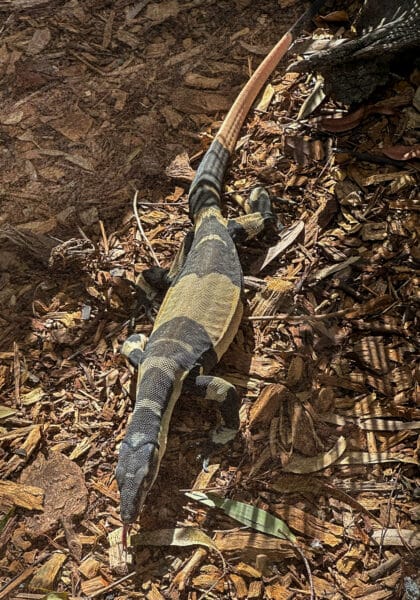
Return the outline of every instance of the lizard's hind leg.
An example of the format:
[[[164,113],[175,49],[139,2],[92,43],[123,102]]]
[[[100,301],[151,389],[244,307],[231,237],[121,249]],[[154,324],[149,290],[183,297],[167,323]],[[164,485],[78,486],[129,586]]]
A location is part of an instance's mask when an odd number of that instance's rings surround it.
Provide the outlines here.
[[[200,375],[191,381],[187,380],[189,389],[195,394],[205,399],[214,400],[218,403],[222,421],[222,425],[211,432],[211,443],[215,446],[224,445],[231,441],[236,435],[239,429],[240,422],[239,417],[240,399],[235,386],[219,377],[203,375]]]
[[[276,219],[272,210],[271,201],[268,192],[262,187],[258,187],[253,190],[248,200],[246,200],[243,206],[246,214],[234,219],[229,219],[227,224],[228,230],[234,241],[240,241],[252,238],[256,236],[268,227],[274,224]]]

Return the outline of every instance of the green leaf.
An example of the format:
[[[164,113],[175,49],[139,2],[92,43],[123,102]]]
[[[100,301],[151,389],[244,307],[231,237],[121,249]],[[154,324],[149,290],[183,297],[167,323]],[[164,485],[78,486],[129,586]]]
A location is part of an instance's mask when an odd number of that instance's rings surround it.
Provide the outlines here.
[[[282,539],[286,539],[294,543],[297,541],[294,535],[287,526],[285,522],[264,510],[243,502],[221,498],[213,494],[205,494],[201,492],[189,492],[185,495],[194,500],[198,501],[211,508],[220,508],[228,515],[243,524],[256,530]]]

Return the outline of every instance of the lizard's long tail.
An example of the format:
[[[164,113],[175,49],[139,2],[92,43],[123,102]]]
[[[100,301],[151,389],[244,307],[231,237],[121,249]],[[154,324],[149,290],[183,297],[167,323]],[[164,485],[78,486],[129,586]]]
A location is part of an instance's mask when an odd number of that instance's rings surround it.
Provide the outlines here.
[[[261,63],[239,94],[226,117],[211,145],[207,151],[197,171],[189,192],[189,199],[190,215],[193,220],[202,209],[220,205],[220,200],[224,176],[229,159],[235,147],[240,130],[249,111],[256,97],[278,63],[288,50],[295,38],[296,32],[300,27],[304,23],[314,15],[325,0],[315,0],[307,10],[283,36]]]

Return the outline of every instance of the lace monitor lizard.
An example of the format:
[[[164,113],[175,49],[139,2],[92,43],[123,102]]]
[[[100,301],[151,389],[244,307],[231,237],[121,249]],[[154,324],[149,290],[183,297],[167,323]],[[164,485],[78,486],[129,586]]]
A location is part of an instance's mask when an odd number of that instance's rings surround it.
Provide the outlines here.
[[[281,39],[262,62],[238,96],[199,166],[189,192],[189,207],[194,229],[186,237],[183,245],[169,273],[162,271],[161,281],[167,281],[169,287],[155,321],[151,335],[143,349],[140,335],[134,334],[124,343],[122,351],[138,369],[138,377],[134,410],[120,448],[116,475],[121,497],[121,514],[125,536],[128,528],[137,518],[156,477],[165,451],[171,415],[185,383],[198,395],[216,401],[219,406],[223,425],[211,433],[212,444],[225,444],[234,438],[239,428],[239,397],[233,385],[218,377],[208,375],[227,349],[237,332],[243,312],[242,295],[243,275],[235,244],[239,238],[252,238],[274,221],[269,196],[263,188],[256,188],[245,205],[245,215],[228,220],[222,216],[220,207],[223,181],[226,168],[245,118],[260,90],[294,40],[294,35],[299,26],[313,15],[324,0],[316,0],[305,13]]]

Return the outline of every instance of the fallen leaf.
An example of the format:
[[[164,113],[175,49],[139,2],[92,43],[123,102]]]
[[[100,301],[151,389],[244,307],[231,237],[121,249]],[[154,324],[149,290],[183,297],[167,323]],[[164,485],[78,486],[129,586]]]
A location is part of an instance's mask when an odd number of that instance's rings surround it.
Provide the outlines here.
[[[333,274],[341,271],[345,269],[349,266],[359,261],[361,257],[359,256],[351,256],[346,260],[340,263],[334,264],[323,268],[319,270],[312,274],[311,280],[317,282],[318,282]]]
[[[255,110],[263,112],[265,112],[269,106],[274,96],[275,92],[275,90],[271,84],[268,84],[265,88],[263,92],[262,96],[258,104],[255,109]]]
[[[333,117],[324,117],[320,119],[320,124],[323,129],[332,133],[339,133],[348,131],[358,126],[364,117],[367,113],[367,108],[363,106],[353,112],[343,116],[339,114]]]
[[[133,546],[140,545],[165,546],[169,546],[186,547],[196,545],[203,546],[215,551],[219,554],[224,562],[219,550],[214,542],[207,534],[197,527],[188,526],[170,529],[163,529],[151,531],[142,531],[139,533],[131,536],[131,542]]]
[[[16,414],[17,410],[7,406],[1,405],[0,406],[0,420],[6,419]]]
[[[337,462],[346,450],[347,444],[346,439],[342,436],[337,439],[337,440],[334,446],[328,451],[317,455],[313,457],[306,458],[293,456],[287,464],[283,467],[285,471],[299,474],[315,472],[326,468]]]
[[[416,458],[399,454],[395,454],[386,452],[374,452],[352,451],[346,453],[337,459],[336,464],[343,466],[355,464],[380,464],[398,462],[417,465],[418,461]]]
[[[156,21],[161,22],[171,17],[174,17],[178,15],[180,8],[177,0],[167,0],[162,2],[148,4],[145,14],[146,18]]]
[[[276,258],[282,255],[294,242],[300,235],[304,228],[304,221],[297,221],[296,223],[289,227],[283,229],[279,234],[279,240],[276,245],[268,249],[265,255],[251,266],[250,271],[253,274],[260,272]]]
[[[369,418],[358,418],[357,423],[360,428],[365,430],[378,431],[387,431],[391,432],[404,431],[412,431],[420,429],[420,421],[406,422],[393,420],[389,419]]]
[[[192,499],[200,502],[209,507],[222,509],[226,514],[247,526],[270,535],[296,542],[295,537],[284,522],[266,511],[245,503],[238,501],[221,498],[213,494],[205,494],[201,492],[189,492],[185,495]]]
[[[326,96],[323,87],[323,78],[318,77],[314,88],[307,99],[305,100],[300,109],[297,118],[297,120],[305,119],[321,105]]]
[[[26,49],[27,53],[34,55],[38,54],[47,47],[51,39],[51,34],[49,28],[40,28],[35,30],[31,39],[30,39]]]
[[[22,472],[21,481],[25,484],[36,485],[42,488],[45,494],[44,505],[44,514],[34,517],[27,520],[26,527],[29,532],[35,535],[40,535],[47,532],[62,519],[80,515],[86,510],[88,494],[83,473],[79,466],[62,454],[53,452],[47,460],[41,455],[28,467]]]
[[[398,145],[390,146],[384,146],[381,150],[384,155],[394,160],[407,161],[416,158],[420,158],[420,144],[416,144],[411,146]]]
[[[316,18],[320,20],[321,21],[325,21],[326,23],[330,22],[334,23],[339,22],[345,22],[349,20],[349,18],[347,12],[343,10],[339,10],[341,11],[333,11],[325,15],[321,15]]]

